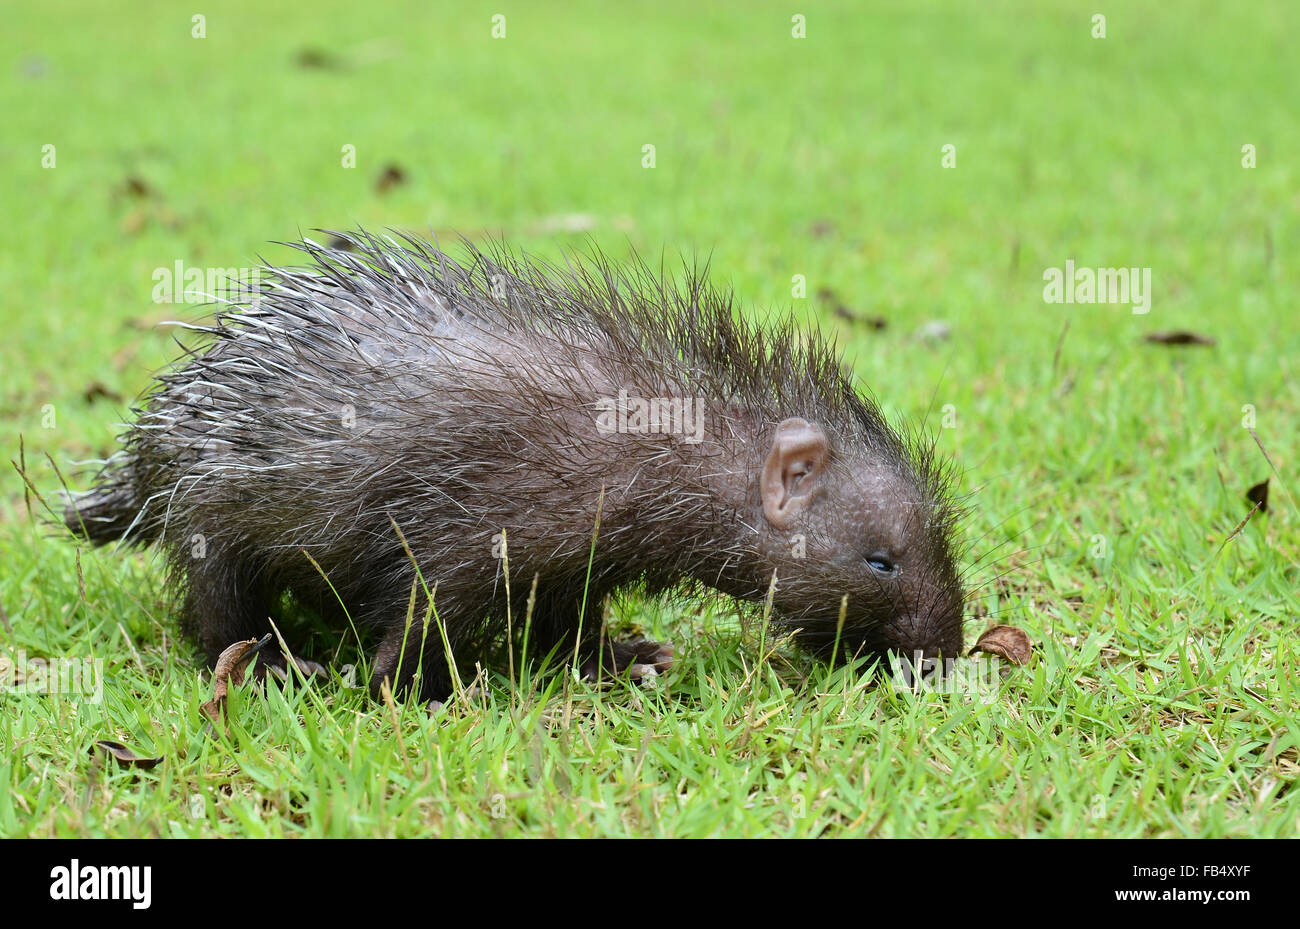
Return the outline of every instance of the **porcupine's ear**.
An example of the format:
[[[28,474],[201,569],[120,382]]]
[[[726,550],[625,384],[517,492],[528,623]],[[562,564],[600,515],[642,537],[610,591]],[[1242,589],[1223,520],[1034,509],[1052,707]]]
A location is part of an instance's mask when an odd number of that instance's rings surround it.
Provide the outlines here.
[[[771,450],[765,462],[761,479],[761,493],[764,516],[771,525],[781,531],[791,528],[795,519],[808,505],[821,482],[828,455],[828,443],[824,432],[819,426],[800,418],[790,418],[781,422],[776,429]]]

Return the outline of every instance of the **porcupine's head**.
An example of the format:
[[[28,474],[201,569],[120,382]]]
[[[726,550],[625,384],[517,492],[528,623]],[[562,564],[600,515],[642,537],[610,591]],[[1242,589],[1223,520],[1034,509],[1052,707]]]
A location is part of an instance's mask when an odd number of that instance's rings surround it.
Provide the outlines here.
[[[917,433],[899,433],[888,426],[874,404],[845,388],[841,395],[847,413],[820,423],[804,417],[789,417],[774,426],[759,478],[763,557],[777,577],[774,606],[786,628],[796,629],[801,646],[823,657],[883,656],[890,651],[911,660],[955,659],[962,650],[963,594],[953,538],[958,509],[952,500],[952,467],[935,455],[933,443]]]
[[[721,412],[714,425],[722,461],[706,467],[745,489],[737,534],[719,547],[726,559],[710,568],[719,577],[736,576],[728,591],[752,601],[765,598],[774,575],[773,616],[779,626],[796,632],[798,643],[819,657],[883,657],[888,651],[909,658],[954,660],[961,652],[964,596],[957,564],[956,529],[962,510],[953,494],[955,467],[936,452],[934,441],[917,429],[893,429],[869,394],[865,396],[844,364],[842,353],[825,332],[800,326],[792,318],[756,323],[732,313],[728,293],[711,290],[697,279],[662,317],[689,321],[668,328],[675,354],[690,363],[691,387],[720,400]]]

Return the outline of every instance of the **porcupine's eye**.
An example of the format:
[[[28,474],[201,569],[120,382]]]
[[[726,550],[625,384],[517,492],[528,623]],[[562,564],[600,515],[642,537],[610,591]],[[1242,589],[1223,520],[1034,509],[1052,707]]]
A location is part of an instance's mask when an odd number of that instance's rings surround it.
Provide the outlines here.
[[[875,552],[865,557],[865,561],[872,570],[883,575],[892,575],[896,573],[898,569],[896,563],[891,559],[887,553],[881,552]]]

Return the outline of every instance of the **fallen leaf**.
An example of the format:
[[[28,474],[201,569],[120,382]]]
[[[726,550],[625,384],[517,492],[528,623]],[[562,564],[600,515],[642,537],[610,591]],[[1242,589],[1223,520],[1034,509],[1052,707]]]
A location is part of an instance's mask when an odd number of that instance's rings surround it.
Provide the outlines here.
[[[274,637],[269,633],[259,639],[252,639],[237,642],[227,647],[218,658],[214,670],[213,697],[202,705],[201,709],[215,724],[221,721],[230,684],[239,685],[243,683],[248,665],[256,656]]]
[[[299,51],[296,57],[296,62],[299,67],[306,69],[333,70],[343,70],[343,61],[336,55],[323,49],[315,47],[305,47]]]
[[[1216,340],[1207,336],[1187,330],[1151,331],[1144,336],[1144,340],[1151,343],[1170,345],[1195,345],[1212,346],[1216,345]]]
[[[834,314],[841,318],[876,331],[881,331],[887,328],[888,322],[883,316],[875,315],[860,315],[845,305],[841,304],[835,307]]]
[[[1246,498],[1251,502],[1258,505],[1258,508],[1261,513],[1266,513],[1268,509],[1268,501],[1269,477],[1265,480],[1252,486],[1246,493]]]
[[[117,392],[112,390],[99,381],[93,381],[83,390],[82,397],[88,403],[92,403],[95,399],[104,398],[119,404],[122,400],[122,396]]]
[[[405,171],[399,165],[389,162],[381,172],[375,183],[376,192],[382,194],[386,193],[392,188],[404,184],[407,180]]]
[[[887,321],[884,317],[877,315],[862,316],[844,303],[832,288],[822,287],[817,291],[817,296],[820,301],[831,306],[832,312],[835,316],[856,324],[861,324],[877,331],[887,328]]]
[[[163,761],[163,757],[141,757],[121,743],[109,740],[97,740],[91,750],[92,756],[96,747],[106,752],[118,761],[121,766],[147,770],[151,769]]]
[[[117,192],[121,195],[135,199],[145,199],[154,195],[152,188],[142,179],[136,175],[129,175],[123,182]]]
[[[1017,627],[1006,625],[995,625],[982,634],[975,645],[967,654],[971,655],[977,652],[986,652],[1005,659],[1015,664],[1024,665],[1028,663],[1032,653],[1031,645],[1027,634]]]

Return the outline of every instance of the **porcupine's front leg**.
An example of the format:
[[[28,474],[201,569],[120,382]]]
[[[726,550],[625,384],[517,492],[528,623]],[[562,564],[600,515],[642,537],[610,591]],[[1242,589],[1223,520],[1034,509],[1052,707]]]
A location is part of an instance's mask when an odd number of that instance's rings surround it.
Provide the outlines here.
[[[406,696],[411,690],[418,671],[419,677],[418,697],[425,702],[448,699],[452,692],[452,678],[441,638],[431,625],[427,635],[421,625],[413,624],[408,628],[404,622],[396,626],[386,625],[386,631],[376,651],[370,686],[371,696],[377,700],[382,699],[382,690],[385,682],[395,697]]]
[[[588,656],[581,665],[583,677],[588,680],[595,680],[602,671],[605,678],[617,678],[626,673],[633,680],[642,680],[672,669],[674,661],[674,646],[669,643],[661,643],[647,639],[631,641],[605,641],[601,644],[593,640],[582,653]]]
[[[585,633],[577,650],[578,666],[583,678],[589,681],[618,678],[626,673],[632,680],[640,680],[671,669],[673,662],[674,646],[645,639],[630,641],[614,641],[603,628],[599,634]],[[572,588],[561,586],[559,594],[539,597],[532,619],[532,650],[535,658],[551,655],[551,667],[567,665],[573,661],[575,637],[581,629],[578,611],[567,604],[576,596]],[[594,603],[604,602],[608,591],[598,590],[587,599]]]

